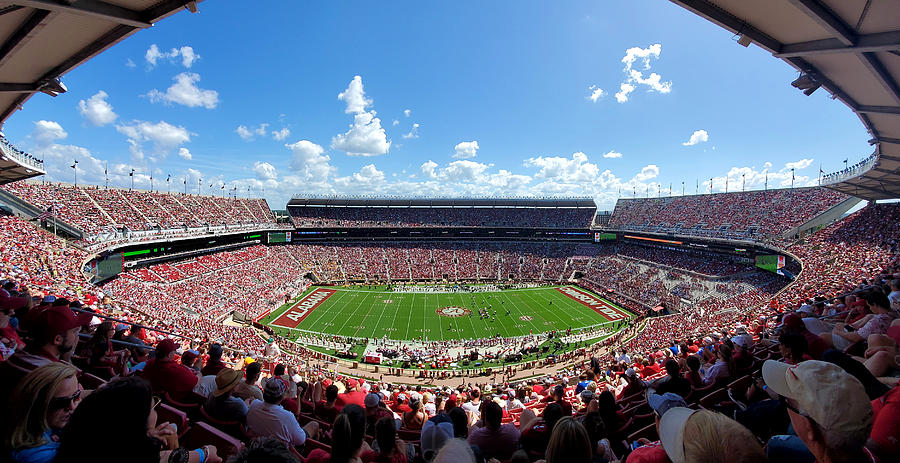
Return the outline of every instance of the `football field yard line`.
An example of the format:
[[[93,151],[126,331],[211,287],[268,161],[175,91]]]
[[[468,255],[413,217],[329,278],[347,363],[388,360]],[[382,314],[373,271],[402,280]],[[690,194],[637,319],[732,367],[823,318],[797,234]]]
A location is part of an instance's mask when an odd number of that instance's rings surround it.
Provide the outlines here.
[[[344,328],[346,327],[348,322],[350,322],[356,318],[356,314],[360,308],[364,307],[364,302],[368,302],[367,299],[369,298],[358,297],[359,301],[351,314],[345,320],[342,326],[338,331],[343,335],[350,335],[344,332]],[[335,311],[340,315],[341,311]],[[362,326],[361,324],[356,326]]]
[[[548,304],[541,312],[548,313],[548,312],[553,315],[553,317],[560,321],[564,326],[567,325],[566,320],[558,315]],[[530,294],[528,294],[529,299],[535,301],[536,307],[542,307],[542,301],[538,301]],[[571,325],[571,320],[570,318],[568,325],[572,326]],[[547,320],[548,322],[551,320]]]

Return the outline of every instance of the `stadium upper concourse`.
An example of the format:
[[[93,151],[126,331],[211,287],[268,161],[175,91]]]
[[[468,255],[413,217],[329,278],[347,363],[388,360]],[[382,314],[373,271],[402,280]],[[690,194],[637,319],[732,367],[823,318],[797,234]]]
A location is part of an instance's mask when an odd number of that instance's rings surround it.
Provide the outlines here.
[[[129,452],[149,461],[257,461],[276,454],[281,461],[337,461],[347,450],[393,461],[476,461],[470,447],[452,438],[465,438],[487,458],[557,461],[899,461],[900,205],[875,201],[900,197],[900,8],[889,0],[670,0],[733,33],[740,46],[759,45],[798,70],[797,91],[828,91],[854,111],[871,135],[874,152],[843,171],[823,175],[821,186],[701,195],[620,199],[611,213],[599,214],[592,198],[372,198],[296,196],[287,203],[282,221],[265,199],[151,191],[39,181],[44,163],[0,138],[0,392],[12,406],[3,408],[3,456],[30,462],[35,448],[59,461],[114,460]],[[481,293],[478,288],[577,285],[583,301],[609,299],[637,316],[601,333],[575,330],[444,342],[384,336],[361,339],[332,332],[283,332],[259,321],[323,287],[343,285],[372,290],[418,285]],[[134,32],[181,9],[196,10],[196,1],[115,1],[19,1],[0,8],[0,30],[7,30],[0,52],[0,121],[34,95],[66,91],[58,77]],[[490,368],[436,365],[451,350],[507,351],[537,340],[548,348],[529,359],[501,358]],[[422,361],[368,366],[359,346],[391,348]],[[83,36],[51,54],[43,44],[84,24]],[[263,408],[292,430],[284,435],[259,416]],[[119,421],[134,418],[136,431],[129,435]],[[222,401],[232,399],[236,414],[223,413]],[[847,215],[860,199],[868,205]],[[444,312],[457,317],[463,306]]]

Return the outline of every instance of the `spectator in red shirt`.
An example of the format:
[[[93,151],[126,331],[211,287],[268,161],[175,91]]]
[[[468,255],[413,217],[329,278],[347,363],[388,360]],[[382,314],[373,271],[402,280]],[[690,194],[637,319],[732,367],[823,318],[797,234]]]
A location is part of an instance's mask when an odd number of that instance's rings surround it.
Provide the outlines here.
[[[874,413],[874,420],[872,430],[866,446],[882,461],[900,461],[900,386],[896,386],[883,396],[872,401],[872,405]]]
[[[344,381],[347,388],[343,394],[339,394],[335,404],[339,409],[350,404],[356,404],[364,408],[365,402],[366,392],[359,390],[359,385],[356,379],[351,378]]]
[[[565,392],[565,388],[561,385],[557,385],[554,389],[554,403],[559,404],[563,412],[563,416],[572,416],[572,407],[569,403],[564,400]]]
[[[184,400],[192,391],[199,379],[198,372],[175,362],[174,358],[177,347],[173,339],[165,339],[156,346],[155,357],[146,365],[141,376],[149,382],[155,394],[167,393],[173,400]]]

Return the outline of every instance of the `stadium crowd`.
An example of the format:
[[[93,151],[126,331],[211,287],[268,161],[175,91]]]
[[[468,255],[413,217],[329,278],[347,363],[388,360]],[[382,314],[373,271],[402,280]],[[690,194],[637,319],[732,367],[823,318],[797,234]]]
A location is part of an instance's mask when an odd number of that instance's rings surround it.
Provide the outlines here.
[[[77,227],[88,235],[96,235],[102,232],[124,227],[131,231],[155,231],[179,229],[204,228],[211,226],[237,226],[251,224],[275,224],[275,219],[265,199],[256,199],[163,193],[154,191],[107,188],[96,186],[79,186],[57,183],[19,181],[0,186],[4,190],[45,211],[53,211],[58,219]]]
[[[848,199],[847,195],[830,189],[812,187],[783,189],[655,198],[618,199],[609,223],[610,228],[655,231],[672,231],[683,234],[757,239],[769,236],[777,236],[808,221],[814,217]]]
[[[364,207],[301,207],[291,206],[287,209],[296,227],[337,227],[341,228],[372,227],[504,227],[527,228],[587,228],[591,223],[596,212],[596,208],[553,208],[539,207],[517,208],[453,208],[449,207],[407,208],[368,206]]]
[[[552,374],[521,381],[489,381],[452,387],[405,386],[341,376],[318,366],[312,357],[284,354],[249,328],[222,325],[218,317],[228,312],[191,293],[234,294],[223,306],[256,298],[277,300],[285,288],[259,296],[259,290],[311,263],[339,274],[341,255],[331,246],[249,248],[136,273],[95,289],[79,274],[87,254],[18,218],[0,217],[0,332],[3,336],[0,387],[10,406],[3,409],[5,455],[19,462],[58,461],[133,459],[176,462],[261,461],[489,461],[774,461],[896,461],[900,456],[900,393],[897,389],[900,287],[900,206],[887,204],[870,206],[812,236],[791,249],[806,265],[797,282],[780,293],[778,281],[750,277],[728,298],[701,300],[676,315],[649,319],[633,340],[617,337],[581,351],[583,361]],[[618,287],[676,274],[621,258],[587,258],[578,267],[596,270],[595,279],[613,272],[597,263],[617,262]],[[499,274],[510,251],[494,245],[484,247],[492,274]],[[382,269],[402,268],[403,256],[380,246]],[[570,265],[560,247],[544,258],[544,271]],[[479,272],[482,246],[460,252]],[[128,323],[103,321],[97,317],[111,314]],[[330,253],[330,265],[318,252]],[[717,284],[714,291],[733,293]]]

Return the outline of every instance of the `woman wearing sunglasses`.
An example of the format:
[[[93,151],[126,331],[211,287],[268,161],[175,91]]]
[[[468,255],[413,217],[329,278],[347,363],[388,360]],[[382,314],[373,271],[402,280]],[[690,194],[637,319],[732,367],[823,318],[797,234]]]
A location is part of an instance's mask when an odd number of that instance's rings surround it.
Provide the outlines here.
[[[16,388],[9,403],[11,414],[5,437],[6,448],[11,451],[11,456],[17,463],[42,463],[52,461],[56,455],[59,444],[59,433],[68,422],[80,399],[82,390],[76,378],[77,369],[70,364],[55,362],[36,369],[27,375]]]

